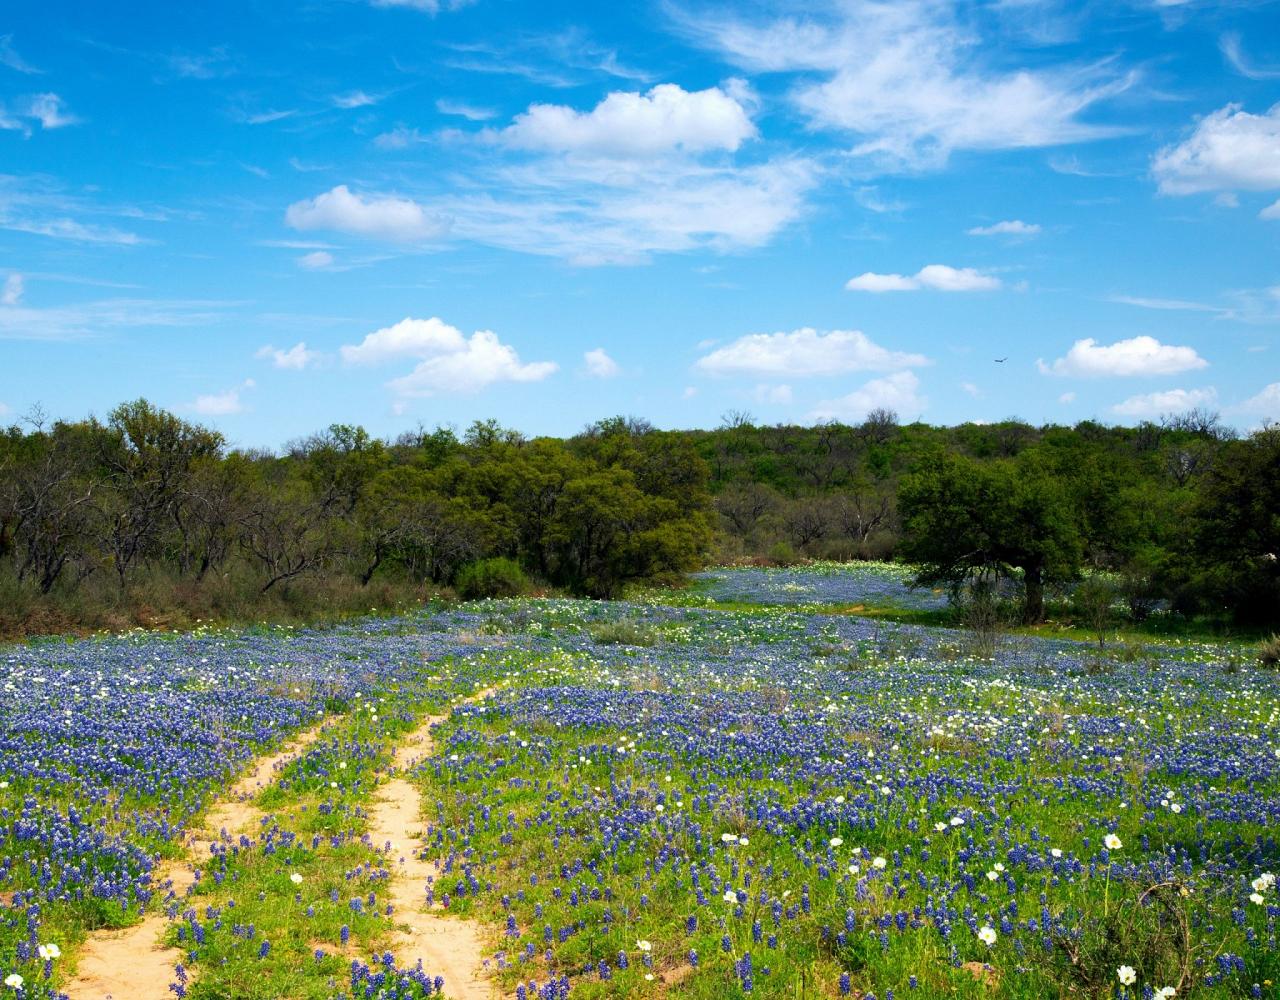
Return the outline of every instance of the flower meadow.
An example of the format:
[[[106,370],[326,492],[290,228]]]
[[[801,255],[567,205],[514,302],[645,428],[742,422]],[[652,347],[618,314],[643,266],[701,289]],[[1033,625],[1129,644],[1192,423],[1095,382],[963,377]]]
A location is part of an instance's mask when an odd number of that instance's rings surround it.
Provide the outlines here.
[[[947,606],[948,596],[943,589],[911,586],[912,570],[899,564],[880,562],[839,563],[818,562],[800,567],[722,567],[695,574],[693,593],[712,601],[791,606],[855,605],[906,610],[937,610]]]
[[[475,919],[485,931],[485,968],[496,994],[508,997],[1088,997],[1276,997],[1280,974],[1275,925],[1280,911],[1280,676],[1246,666],[1230,648],[1182,642],[1133,652],[1015,635],[979,658],[965,633],[776,606],[768,595],[740,610],[560,600],[484,602],[325,629],[141,635],[5,649],[0,825],[0,980],[18,997],[56,996],[86,932],[135,921],[140,906],[167,912],[176,997],[448,997],[450,984],[395,951],[386,887],[395,865],[367,836],[367,819],[394,744],[424,716],[444,713],[431,750],[408,773],[422,796],[423,855],[437,866],[422,895],[442,920]],[[179,854],[182,834],[248,760],[320,721],[324,732],[257,800],[266,817],[256,835],[216,846],[189,892],[175,893],[150,877],[157,858]],[[644,644],[617,641],[621,622]]]

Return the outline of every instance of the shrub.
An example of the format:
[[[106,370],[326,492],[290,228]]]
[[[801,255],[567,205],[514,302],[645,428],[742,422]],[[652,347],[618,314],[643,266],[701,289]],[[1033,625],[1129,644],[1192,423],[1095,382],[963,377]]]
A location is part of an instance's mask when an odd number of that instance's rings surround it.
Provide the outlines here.
[[[767,560],[775,566],[794,566],[803,561],[791,544],[785,541],[779,541],[768,550]]]
[[[1273,634],[1270,638],[1263,640],[1258,646],[1258,662],[1263,667],[1273,669],[1280,668],[1280,634]]]
[[[597,643],[636,646],[654,646],[658,638],[653,629],[627,620],[620,621],[600,623],[591,628],[592,635]]]
[[[527,592],[530,586],[528,579],[519,565],[511,559],[496,557],[472,562],[462,568],[455,579],[455,588],[463,599],[497,598],[518,596]]]

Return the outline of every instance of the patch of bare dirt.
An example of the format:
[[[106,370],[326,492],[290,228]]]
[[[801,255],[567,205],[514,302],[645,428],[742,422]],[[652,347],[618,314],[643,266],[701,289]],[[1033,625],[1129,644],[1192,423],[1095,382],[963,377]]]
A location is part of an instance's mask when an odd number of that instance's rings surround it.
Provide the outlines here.
[[[495,991],[483,975],[484,944],[481,925],[477,921],[457,919],[427,908],[427,887],[436,867],[421,858],[423,828],[420,797],[416,789],[399,774],[433,747],[430,729],[448,716],[431,716],[400,743],[393,755],[393,777],[379,789],[379,800],[370,813],[370,839],[377,850],[386,851],[386,862],[393,875],[387,891],[394,909],[394,918],[400,926],[392,948],[401,967],[411,967],[421,960],[424,971],[444,978],[446,994],[453,1000],[491,1000]],[[480,702],[495,692],[487,688],[466,699],[464,703]]]
[[[182,958],[182,950],[163,947],[162,938],[168,920],[157,904],[139,923],[124,929],[91,933],[77,953],[75,978],[62,988],[71,1000],[170,1000],[173,969]],[[186,845],[195,853],[197,867],[208,856],[210,843],[216,842],[223,831],[232,836],[255,829],[264,814],[248,801],[274,780],[276,773],[320,736],[324,724],[319,724],[297,736],[277,753],[258,759],[207,813],[202,824],[206,831],[190,835]],[[156,867],[152,883],[160,887],[169,882],[175,895],[183,895],[194,880],[193,861],[171,861]],[[168,896],[158,889],[157,896],[161,902]]]

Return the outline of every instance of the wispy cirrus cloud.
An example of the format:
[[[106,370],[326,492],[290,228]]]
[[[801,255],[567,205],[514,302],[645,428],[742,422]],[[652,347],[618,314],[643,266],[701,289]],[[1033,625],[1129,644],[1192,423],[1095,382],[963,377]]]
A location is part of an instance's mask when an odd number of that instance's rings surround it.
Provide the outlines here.
[[[204,326],[219,321],[235,303],[206,300],[156,300],[133,298],[112,298],[83,303],[43,307],[24,305],[20,301],[12,305],[0,305],[0,340],[60,341],[99,336],[119,331],[158,328],[180,328]]]
[[[18,52],[14,44],[12,33],[0,37],[0,64],[14,71],[29,75],[38,75],[43,72],[23,58]]]
[[[962,21],[954,5],[913,0],[891,3],[851,0],[810,5],[804,13],[757,16],[722,7],[691,10],[669,8],[677,27],[689,38],[748,71],[792,75],[789,103],[813,128],[849,135],[853,153],[876,162],[884,169],[917,169],[944,165],[955,150],[991,150],[1054,146],[1120,135],[1122,129],[1088,120],[1085,114],[1134,86],[1139,76],[1108,61],[1006,70],[986,57],[988,42],[973,16]]]

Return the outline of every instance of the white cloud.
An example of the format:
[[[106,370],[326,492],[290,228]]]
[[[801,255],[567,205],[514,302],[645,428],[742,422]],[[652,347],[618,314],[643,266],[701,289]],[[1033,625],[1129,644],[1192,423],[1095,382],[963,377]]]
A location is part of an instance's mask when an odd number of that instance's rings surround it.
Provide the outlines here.
[[[36,308],[18,304],[0,308],[0,340],[69,340],[98,335],[110,330],[133,330],[151,328],[180,328],[207,325],[219,319],[227,303],[197,300],[163,300],[109,299],[79,304],[42,308]]]
[[[1115,129],[1083,121],[1085,111],[1132,86],[1137,75],[1117,73],[1114,63],[1009,70],[992,65],[986,54],[999,50],[998,37],[984,37],[978,29],[981,12],[962,18],[957,5],[914,0],[889,3],[852,0],[823,8],[807,4],[804,14],[759,21],[722,7],[698,15],[674,14],[688,34],[740,66],[754,71],[798,74],[790,99],[813,126],[856,136],[855,153],[876,158],[889,167],[941,166],[953,150],[987,150],[1050,146],[1116,135]]]
[[[11,35],[0,36],[0,64],[18,72],[26,74],[39,74],[43,72],[23,59],[19,54],[13,44]]]
[[[356,90],[346,94],[336,95],[331,99],[336,108],[347,110],[370,106],[377,104],[381,98],[367,93],[362,90]]]
[[[1266,419],[1280,421],[1280,382],[1274,382],[1265,386],[1262,390],[1233,409],[1246,413],[1258,415]]]
[[[12,411],[11,407],[7,404],[3,402],[0,402],[0,417],[7,417]]]
[[[919,394],[920,381],[913,372],[903,371],[872,380],[843,397],[819,402],[810,414],[811,419],[853,422],[861,420],[873,409],[886,408],[904,414],[916,415],[926,407],[928,401]]]
[[[24,281],[21,274],[14,272],[8,275],[0,293],[0,305],[7,306],[17,306],[21,299],[24,289]]]
[[[398,126],[390,131],[377,135],[373,141],[375,146],[384,150],[399,150],[428,141],[427,137],[415,128],[411,129],[404,126]]]
[[[724,252],[763,246],[804,212],[804,197],[817,181],[814,168],[803,160],[777,160],[740,167],[700,164],[682,157],[665,161],[655,160],[634,166],[610,160],[606,165],[573,163],[565,159],[541,159],[527,166],[500,170],[489,177],[497,193],[456,196],[439,200],[437,209],[451,219],[453,236],[521,252],[563,257],[578,265],[641,264],[654,252],[678,253],[703,249]]]
[[[676,84],[661,84],[644,93],[611,92],[590,112],[580,112],[565,105],[533,104],[497,135],[514,148],[615,158],[650,157],[678,150],[693,154],[715,150],[736,151],[744,141],[756,137],[757,131],[742,103],[718,87],[689,93]]]
[[[1037,235],[1043,230],[1039,224],[1027,223],[1021,220],[1006,220],[991,225],[975,227],[967,230],[967,235],[982,236],[1001,236],[1028,237]]]
[[[6,218],[0,213],[0,229],[4,229],[78,242],[127,246],[139,245],[148,242],[134,233],[114,228],[81,223],[69,218],[30,219]]]
[[[455,352],[463,350],[465,339],[460,330],[435,317],[424,320],[407,318],[391,326],[367,335],[359,345],[343,345],[340,350],[343,361],[348,364],[376,364],[407,357],[426,357],[441,353]]]
[[[698,391],[697,387],[691,386],[686,386],[681,393],[681,399],[688,400],[693,398],[697,395]]]
[[[969,395],[974,398],[980,398],[983,394],[981,389],[975,383],[969,382],[962,382],[959,387]]]
[[[402,358],[416,358],[420,361],[411,372],[387,383],[399,395],[409,397],[428,396],[443,392],[474,392],[496,382],[527,382],[540,381],[555,372],[559,366],[552,362],[523,363],[512,347],[502,343],[492,331],[477,331],[467,338],[456,328],[435,317],[424,320],[407,318],[394,325],[368,334],[359,345],[342,345],[341,356],[347,364],[375,364]]]
[[[291,117],[297,113],[296,109],[272,109],[262,112],[241,114],[237,116],[239,120],[251,125],[257,125],[270,124]]]
[[[1242,76],[1255,80],[1280,79],[1280,70],[1252,65],[1243,51],[1241,36],[1237,33],[1230,32],[1223,35],[1220,40],[1220,49],[1227,60]]]
[[[1091,337],[1076,341],[1064,357],[1056,360],[1050,365],[1041,360],[1036,363],[1043,374],[1084,377],[1137,376],[1166,375],[1205,368],[1208,364],[1192,347],[1165,345],[1152,337],[1143,335],[1103,346]]]
[[[1280,200],[1278,200],[1261,210],[1259,214],[1259,218],[1265,220],[1280,220]]]
[[[389,195],[364,197],[350,191],[346,185],[340,185],[312,199],[296,202],[288,207],[285,218],[287,224],[298,230],[329,229],[365,237],[402,242],[421,242],[439,238],[448,231],[448,220],[429,212],[413,200]]]
[[[876,344],[860,331],[835,330],[823,333],[811,328],[802,328],[791,332],[746,335],[700,358],[695,364],[698,369],[709,374],[722,375],[746,374],[799,377],[833,375],[857,371],[886,371],[928,364],[928,359],[918,354],[891,351]]]
[[[597,348],[584,353],[584,361],[588,375],[595,378],[610,378],[619,375],[622,369],[606,352],[603,348]]]
[[[440,113],[452,116],[465,118],[470,121],[484,121],[489,120],[496,116],[497,112],[490,108],[473,105],[463,102],[441,98],[436,100],[436,108]]]
[[[1202,406],[1211,405],[1217,398],[1216,390],[1209,387],[1202,389],[1173,389],[1132,396],[1112,407],[1113,411],[1124,416],[1149,418],[1172,413],[1176,413]]]
[[[1256,115],[1243,111],[1238,104],[1229,104],[1200,120],[1192,134],[1184,142],[1161,149],[1154,158],[1152,169],[1162,194],[1181,195],[1224,190],[1280,190],[1280,102],[1263,114]]]
[[[246,379],[241,385],[222,392],[198,396],[194,402],[187,404],[189,409],[203,416],[223,416],[241,413],[245,408],[241,395],[243,391],[254,388],[256,383],[251,379]]]
[[[1196,302],[1191,300],[1156,298],[1124,295],[1113,295],[1108,300],[1118,303],[1148,309],[1164,311],[1184,311],[1217,313],[1221,314],[1227,312],[1223,308],[1205,303]]]
[[[270,360],[275,368],[288,370],[302,370],[319,362],[322,356],[319,352],[308,349],[304,340],[285,350],[276,348],[269,344],[262,347],[255,354],[256,358]]]
[[[1069,391],[1061,394],[1058,398],[1058,402],[1061,404],[1069,404],[1075,401],[1077,393]]]
[[[786,384],[778,385],[762,385],[756,386],[753,394],[756,401],[760,403],[775,405],[786,405],[793,402],[793,392],[791,386]]]
[[[316,250],[300,257],[297,262],[300,267],[311,270],[319,270],[331,267],[334,263],[334,258],[332,254],[323,250]]]
[[[456,10],[468,5],[475,0],[369,0],[372,6],[380,8],[402,8],[415,10],[432,15],[436,14],[443,10]]]
[[[65,112],[63,100],[56,93],[43,93],[34,95],[27,99],[22,114],[39,122],[43,129],[51,130],[79,123],[80,119]]]
[[[925,289],[948,292],[960,292],[993,290],[1002,287],[999,279],[971,268],[956,268],[940,264],[931,264],[924,267],[914,275],[886,274],[868,272],[850,279],[844,286],[848,290],[878,293],[898,291],[913,291]]]

